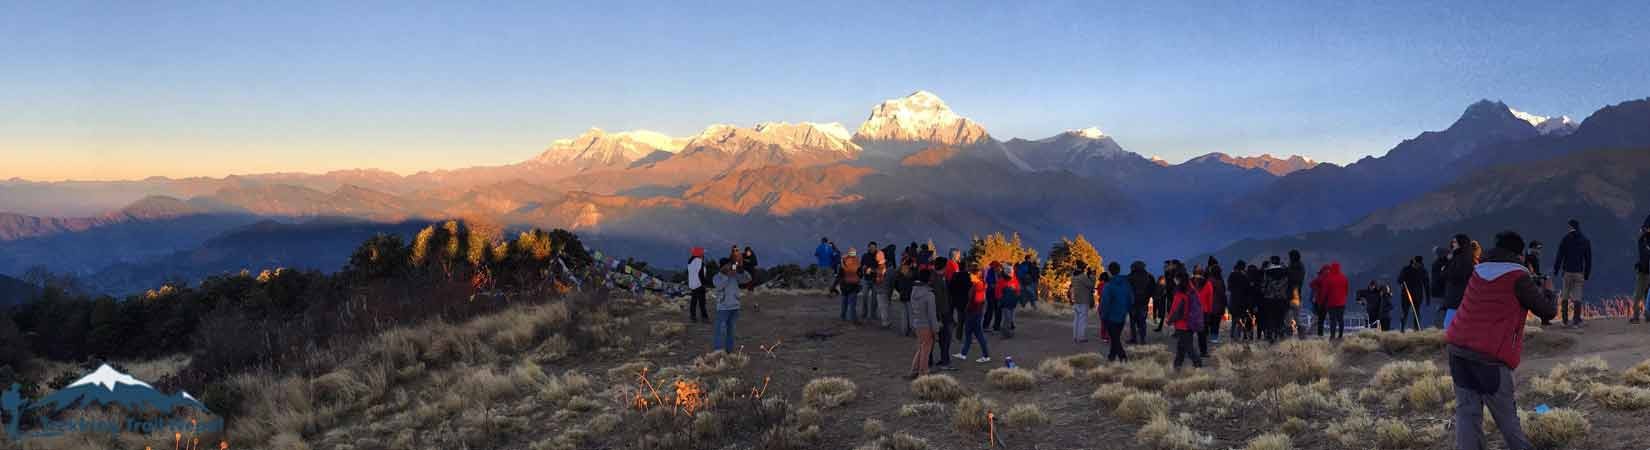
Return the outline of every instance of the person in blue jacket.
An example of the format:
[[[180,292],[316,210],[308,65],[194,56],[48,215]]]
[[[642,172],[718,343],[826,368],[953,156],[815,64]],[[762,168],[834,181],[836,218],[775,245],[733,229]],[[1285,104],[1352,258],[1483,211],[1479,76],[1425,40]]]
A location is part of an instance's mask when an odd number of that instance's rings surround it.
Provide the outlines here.
[[[1121,267],[1119,263],[1113,262],[1106,266],[1112,281],[1106,284],[1101,293],[1101,323],[1111,338],[1108,361],[1127,361],[1127,356],[1123,345],[1122,330],[1130,315],[1131,308],[1134,300],[1133,295],[1134,290],[1128,278],[1121,276]]]
[[[829,270],[834,269],[836,263],[833,257],[833,249],[829,242],[828,238],[822,237],[814,253],[817,261],[817,266],[821,269]]]

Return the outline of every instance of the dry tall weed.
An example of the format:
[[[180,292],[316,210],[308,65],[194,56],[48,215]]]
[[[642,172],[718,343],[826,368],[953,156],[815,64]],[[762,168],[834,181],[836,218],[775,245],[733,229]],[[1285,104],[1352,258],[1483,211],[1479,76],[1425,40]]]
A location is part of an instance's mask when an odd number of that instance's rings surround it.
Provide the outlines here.
[[[1454,400],[1454,385],[1452,377],[1435,375],[1418,378],[1405,389],[1405,397],[1410,407],[1417,411],[1443,411],[1446,404]]]
[[[1005,424],[1010,427],[1018,429],[1028,429],[1045,425],[1050,421],[1049,417],[1044,413],[1038,405],[1034,404],[1017,404],[1009,409],[1005,415],[1004,413]]]
[[[741,353],[726,353],[722,351],[715,351],[695,358],[692,362],[693,370],[700,375],[714,375],[744,368],[749,363],[749,356]]]
[[[1099,386],[1091,395],[1091,399],[1096,401],[1109,408],[1115,408],[1125,397],[1142,391],[1125,385],[1120,383],[1110,383]]]
[[[993,369],[987,373],[987,380],[990,385],[1000,389],[1012,391],[1018,391],[1030,389],[1036,385],[1037,381],[1035,374],[1022,368],[1008,368],[1005,367]]]
[[[1369,438],[1368,434],[1375,428],[1375,421],[1366,414],[1351,414],[1341,420],[1332,423],[1325,429],[1325,434],[1345,448],[1356,448],[1360,445],[1366,443]]]
[[[1133,360],[1125,365],[1126,369],[1120,379],[1125,385],[1146,390],[1159,390],[1168,382],[1168,370],[1165,365],[1152,360]]]
[[[1610,375],[1608,363],[1596,354],[1560,364],[1552,368],[1547,375],[1534,377],[1527,384],[1528,388],[1522,391],[1526,397],[1563,403],[1577,395],[1590,384],[1603,381]]]
[[[1054,379],[1069,379],[1076,375],[1076,369],[1064,358],[1052,358],[1043,360],[1038,367],[1039,372],[1048,377]]]
[[[1205,391],[1214,387],[1215,383],[1214,377],[1206,373],[1197,373],[1191,375],[1177,378],[1167,384],[1164,388],[1164,392],[1173,397],[1184,397],[1197,392]]]
[[[913,393],[918,399],[933,401],[952,401],[962,396],[964,392],[959,382],[951,376],[942,374],[920,376],[909,384]]]
[[[1417,448],[1425,445],[1422,434],[1417,433],[1406,423],[1400,420],[1392,419],[1379,419],[1374,426],[1375,443],[1379,449],[1406,449]]]
[[[1238,401],[1234,395],[1225,389],[1218,389],[1195,392],[1186,397],[1186,402],[1189,407],[1200,413],[1210,417],[1225,417],[1231,414]]]
[[[1591,430],[1591,425],[1587,418],[1580,412],[1572,409],[1562,408],[1554,408],[1543,414],[1533,414],[1520,410],[1520,419],[1532,443],[1539,448],[1565,448],[1585,437]]]
[[[1377,371],[1372,382],[1374,386],[1384,389],[1396,389],[1404,387],[1415,380],[1420,378],[1436,376],[1441,373],[1440,368],[1431,361],[1398,360],[1386,364]]]
[[[1650,389],[1636,387],[1595,383],[1587,390],[1587,396],[1603,406],[1616,410],[1633,411],[1650,408]]]
[[[1123,398],[1115,410],[1115,415],[1120,418],[1131,421],[1144,422],[1155,416],[1166,414],[1170,407],[1169,401],[1161,395],[1155,392],[1137,392],[1128,395]]]
[[[1171,420],[1165,415],[1158,415],[1153,418],[1136,432],[1136,442],[1142,446],[1155,450],[1195,450],[1205,448],[1211,444],[1213,440],[1211,436],[1199,433],[1184,424]]]
[[[862,425],[862,430],[865,437],[871,439],[876,439],[881,437],[885,434],[886,430],[885,424],[881,420],[874,418],[866,418]]]
[[[987,431],[989,420],[988,413],[996,411],[996,403],[992,400],[982,398],[976,395],[959,399],[956,405],[953,420],[954,427],[960,431],[967,432],[982,432]]]
[[[1245,450],[1294,450],[1293,444],[1289,435],[1280,433],[1268,433],[1256,437],[1248,441]]]
[[[904,417],[929,416],[941,413],[945,410],[946,405],[942,403],[932,402],[925,402],[921,403],[914,403],[902,405],[898,412],[899,416]]]
[[[833,408],[847,403],[855,399],[857,395],[857,386],[849,379],[838,377],[815,378],[805,385],[803,393],[804,402],[808,405],[823,409]]]
[[[1650,388],[1650,360],[1645,360],[1631,367],[1624,372],[1622,377],[1624,382],[1630,386]]]
[[[1369,336],[1370,333],[1357,333],[1342,340],[1340,345],[1340,349],[1343,353],[1354,354],[1354,355],[1372,353],[1381,351],[1382,345],[1380,341],[1373,337]]]

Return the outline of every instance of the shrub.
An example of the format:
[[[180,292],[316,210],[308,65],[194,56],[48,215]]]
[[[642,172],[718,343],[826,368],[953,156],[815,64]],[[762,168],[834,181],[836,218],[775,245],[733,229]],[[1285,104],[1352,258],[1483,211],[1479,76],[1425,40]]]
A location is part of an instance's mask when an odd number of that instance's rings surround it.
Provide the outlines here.
[[[1195,392],[1186,397],[1187,404],[1194,409],[1206,415],[1213,417],[1224,417],[1229,415],[1237,402],[1236,397],[1225,389],[1218,389]]]
[[[1613,409],[1631,411],[1641,410],[1650,407],[1650,389],[1635,387],[1595,383],[1588,390],[1587,395],[1599,404]]]
[[[928,442],[923,439],[904,432],[896,432],[888,440],[890,446],[892,450],[927,450],[929,446]]]
[[[1546,413],[1533,415],[1520,411],[1520,417],[1526,431],[1532,443],[1539,448],[1563,448],[1586,436],[1591,430],[1590,422],[1578,411],[1565,408],[1554,408]]]
[[[552,404],[559,404],[571,399],[575,394],[588,388],[592,383],[590,378],[577,371],[569,370],[559,377],[550,376],[540,393],[540,398]]]
[[[962,396],[964,392],[959,382],[954,378],[948,375],[939,374],[922,376],[912,381],[910,385],[913,393],[918,399],[933,401],[952,401]]]
[[[978,396],[963,397],[956,403],[956,410],[953,417],[953,424],[959,431],[968,432],[978,432],[987,431],[989,422],[988,413],[995,410],[996,406],[995,402],[989,399],[984,399]]]
[[[1631,367],[1624,372],[1623,377],[1623,381],[1628,385],[1638,387],[1650,387],[1650,360],[1645,360]]]
[[[638,378],[644,369],[650,369],[654,366],[648,361],[632,361],[607,370],[606,374],[610,378],[620,382],[624,382]]]
[[[1326,394],[1324,389],[1292,383],[1265,393],[1259,398],[1272,407],[1275,417],[1281,419],[1292,417],[1311,417],[1327,415],[1342,407],[1341,399]]]
[[[1327,428],[1325,434],[1345,448],[1356,448],[1366,442],[1365,432],[1374,428],[1375,422],[1366,414],[1353,414],[1339,421],[1331,423]]]
[[[1214,386],[1214,377],[1205,373],[1198,373],[1191,375],[1175,379],[1167,384],[1164,389],[1165,393],[1174,397],[1184,397],[1196,392],[1208,390]]]
[[[1162,364],[1148,360],[1137,360],[1126,364],[1126,372],[1122,375],[1121,380],[1125,385],[1146,390],[1159,390],[1166,384],[1168,376],[1168,369]]]
[[[591,419],[586,428],[593,434],[600,435],[604,435],[610,433],[614,430],[622,423],[622,419],[618,415],[611,413],[603,413]]]
[[[1454,387],[1452,377],[1432,375],[1416,379],[1411,385],[1406,388],[1406,398],[1410,407],[1417,411],[1440,410],[1450,401],[1454,399]]]
[[[680,335],[686,331],[686,325],[676,322],[655,322],[650,329],[650,334],[653,338],[660,339],[671,338]]]
[[[1580,358],[1555,366],[1544,376],[1538,376],[1531,379],[1525,392],[1527,396],[1542,399],[1556,400],[1575,395],[1585,386],[1602,380],[1609,376],[1608,363],[1598,356],[1594,355],[1588,357]]]
[[[1381,343],[1377,339],[1367,336],[1366,333],[1358,333],[1344,339],[1341,343],[1340,348],[1343,353],[1354,354],[1365,354],[1381,351]]]
[[[1277,345],[1276,355],[1265,360],[1271,363],[1274,375],[1287,381],[1309,383],[1328,376],[1330,369],[1335,366],[1336,358],[1328,343],[1324,341],[1289,340]]]
[[[811,380],[805,385],[803,393],[804,402],[811,406],[823,409],[829,409],[852,401],[857,396],[857,386],[849,379],[837,377],[827,377]]]
[[[1280,425],[1279,430],[1284,434],[1290,436],[1298,435],[1304,432],[1309,428],[1306,422],[1302,419],[1298,417],[1290,417]]]
[[[865,437],[872,439],[881,438],[885,433],[885,426],[882,421],[874,418],[868,418],[863,422],[862,429]]]
[[[1396,355],[1409,353],[1420,354],[1435,354],[1442,351],[1445,343],[1443,330],[1427,329],[1418,332],[1402,333],[1389,332],[1369,333],[1379,341],[1382,348],[1387,353]]]
[[[1010,427],[1020,429],[1027,429],[1040,426],[1045,425],[1050,421],[1047,415],[1035,404],[1018,404],[1009,409],[1004,416],[1005,424]]]
[[[1115,415],[1126,420],[1144,422],[1155,416],[1167,414],[1169,407],[1169,401],[1159,394],[1154,392],[1137,392],[1125,396],[1116,409]]]
[[[1415,380],[1426,377],[1432,377],[1437,375],[1442,371],[1431,361],[1420,361],[1400,360],[1388,363],[1380,368],[1376,373],[1372,382],[1374,386],[1385,389],[1394,389],[1403,387]]]
[[[1104,361],[1104,356],[1098,353],[1090,352],[1067,356],[1063,359],[1072,367],[1077,370],[1088,370],[1100,366]]]
[[[1090,382],[1095,383],[1109,383],[1119,381],[1123,375],[1127,373],[1128,369],[1125,365],[1113,364],[1099,366],[1088,370],[1084,374],[1084,378]]]
[[[1038,370],[1045,375],[1054,379],[1068,379],[1075,376],[1075,368],[1064,358],[1044,359],[1039,365]]]
[[[1293,450],[1293,445],[1289,435],[1278,433],[1268,433],[1249,440],[1245,448],[1247,450]]]
[[[719,374],[733,370],[741,369],[749,363],[748,355],[737,353],[726,353],[722,351],[715,351],[695,358],[692,362],[693,370],[700,375],[710,375]]]
[[[902,417],[927,416],[937,414],[944,411],[946,404],[931,402],[926,402],[922,403],[914,403],[902,405],[898,414]]]
[[[1422,436],[1414,432],[1411,427],[1402,421],[1393,419],[1381,419],[1374,424],[1376,446],[1381,449],[1406,449],[1419,447],[1424,444],[1421,439]]]
[[[1163,414],[1154,417],[1143,427],[1136,432],[1136,442],[1142,446],[1156,450],[1194,450],[1203,448],[1212,442],[1212,437],[1196,432],[1186,425],[1173,421]]]
[[[1020,368],[1005,368],[993,369],[987,373],[987,380],[993,386],[1000,389],[1014,391],[1026,390],[1034,387],[1037,381],[1036,376],[1030,371]]]
[[[811,426],[818,426],[822,421],[822,414],[815,408],[806,406],[796,410],[794,415],[790,420],[795,424],[804,428]]]
[[[1091,399],[1099,402],[1107,407],[1114,408],[1126,397],[1132,394],[1142,391],[1119,383],[1110,383],[1098,387],[1091,395]]]
[[[720,434],[722,429],[721,422],[714,413],[707,411],[701,411],[696,413],[692,424],[694,438],[702,442],[716,439]]]

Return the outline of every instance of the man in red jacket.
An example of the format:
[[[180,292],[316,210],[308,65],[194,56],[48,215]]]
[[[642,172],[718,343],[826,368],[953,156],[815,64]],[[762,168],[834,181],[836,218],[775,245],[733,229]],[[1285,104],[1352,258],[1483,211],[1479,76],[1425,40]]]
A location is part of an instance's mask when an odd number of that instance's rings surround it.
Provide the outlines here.
[[[1349,287],[1349,281],[1342,272],[1339,262],[1333,262],[1326,267],[1321,275],[1312,282],[1315,305],[1324,312],[1323,318],[1319,321],[1317,328],[1317,336],[1324,336],[1324,322],[1327,322],[1331,339],[1340,339],[1344,334],[1344,315]]]
[[[1488,407],[1509,449],[1520,450],[1533,448],[1522,428],[1517,414],[1512,373],[1520,363],[1526,316],[1531,313],[1548,321],[1557,314],[1557,306],[1545,297],[1521,262],[1524,241],[1516,232],[1506,231],[1497,235],[1494,247],[1483,262],[1475,266],[1461,303],[1452,323],[1446,332],[1447,349],[1457,402],[1455,418],[1456,449],[1483,449],[1482,429],[1483,409]]]

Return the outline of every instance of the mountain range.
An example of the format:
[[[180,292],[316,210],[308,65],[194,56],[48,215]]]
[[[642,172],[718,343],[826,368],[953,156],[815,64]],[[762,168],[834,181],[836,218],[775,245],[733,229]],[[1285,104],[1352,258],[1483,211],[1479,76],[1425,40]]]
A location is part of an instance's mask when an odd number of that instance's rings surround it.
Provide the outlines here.
[[[1238,157],[1215,152],[1174,165],[1127,150],[1118,140],[1095,127],[1075,129],[1045,138],[997,140],[980,124],[957,113],[932,92],[921,91],[877,104],[852,134],[842,124],[769,122],[747,126],[712,124],[693,136],[677,137],[641,130],[611,132],[593,128],[573,138],[555,141],[541,155],[515,164],[424,172],[405,176],[369,169],[312,174],[269,174],[114,182],[0,182],[0,226],[0,273],[20,273],[29,266],[121,280],[100,286],[115,293],[139,289],[170,276],[192,278],[244,264],[316,264],[328,271],[352,249],[313,250],[327,255],[259,256],[277,248],[226,236],[253,237],[278,225],[297,230],[337,228],[409,233],[410,225],[455,217],[510,227],[569,228],[603,250],[655,261],[675,261],[687,246],[753,245],[767,262],[805,262],[820,235],[846,243],[932,239],[954,247],[986,232],[1015,231],[1040,248],[1063,236],[1084,233],[1107,253],[1153,260],[1351,225],[1374,213],[1400,207],[1475,173],[1503,165],[1543,161],[1598,149],[1630,149],[1650,145],[1650,110],[1643,99],[1603,108],[1578,124],[1568,118],[1535,116],[1493,101],[1475,102],[1447,129],[1422,133],[1385,152],[1342,167],[1299,156]]]

